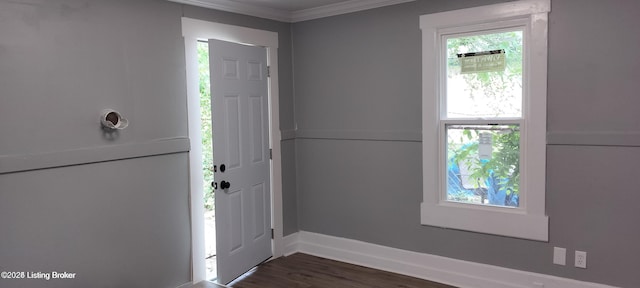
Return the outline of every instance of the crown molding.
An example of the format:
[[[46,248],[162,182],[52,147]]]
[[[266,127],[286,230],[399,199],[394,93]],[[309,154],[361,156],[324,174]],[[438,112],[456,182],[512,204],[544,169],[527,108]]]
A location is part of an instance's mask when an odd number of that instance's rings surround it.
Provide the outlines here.
[[[414,0],[352,0],[344,2],[326,5],[314,8],[299,10],[291,12],[282,10],[264,7],[227,0],[168,0],[168,1],[203,7],[213,9],[242,14],[263,18],[285,22],[297,22],[327,17],[393,5],[416,1]]]
[[[344,2],[338,3],[313,8],[294,11],[291,14],[291,22],[297,22],[322,18],[372,9],[392,5],[416,1],[414,0],[352,0]]]

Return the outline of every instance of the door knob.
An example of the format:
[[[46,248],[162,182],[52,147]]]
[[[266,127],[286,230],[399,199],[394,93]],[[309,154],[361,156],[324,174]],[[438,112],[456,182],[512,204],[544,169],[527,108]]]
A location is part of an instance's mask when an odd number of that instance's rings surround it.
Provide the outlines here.
[[[220,185],[221,189],[226,189],[230,188],[230,182],[225,181],[221,181]]]

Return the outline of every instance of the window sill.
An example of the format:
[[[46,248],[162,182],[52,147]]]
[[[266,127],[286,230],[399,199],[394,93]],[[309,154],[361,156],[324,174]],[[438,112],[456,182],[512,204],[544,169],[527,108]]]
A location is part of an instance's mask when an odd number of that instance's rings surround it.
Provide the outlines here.
[[[521,210],[505,211],[499,211],[492,209],[481,209],[485,207],[474,208],[455,205],[433,204],[423,202],[421,205],[421,224],[424,225],[448,228],[497,235],[540,241],[548,242],[548,226],[549,220],[546,215],[536,215],[521,213]]]

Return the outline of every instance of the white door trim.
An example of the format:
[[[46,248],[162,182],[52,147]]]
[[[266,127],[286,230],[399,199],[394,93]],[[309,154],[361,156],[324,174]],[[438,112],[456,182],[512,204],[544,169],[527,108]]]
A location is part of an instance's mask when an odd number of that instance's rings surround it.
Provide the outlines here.
[[[202,152],[199,143],[201,143],[199,111],[199,82],[197,63],[197,40],[216,39],[226,41],[266,47],[267,51],[267,60],[270,67],[269,90],[269,134],[270,148],[272,149],[271,176],[272,223],[274,231],[273,248],[273,258],[283,256],[283,226],[282,205],[281,136],[279,115],[278,57],[277,59],[278,36],[276,32],[260,30],[187,18],[182,17],[182,32],[185,42],[186,72],[187,82],[188,133],[192,144],[189,160],[190,164],[190,194],[191,216],[192,246],[192,282],[196,283],[206,279],[204,253],[205,255],[204,236],[204,207],[202,185],[203,177],[201,163]]]

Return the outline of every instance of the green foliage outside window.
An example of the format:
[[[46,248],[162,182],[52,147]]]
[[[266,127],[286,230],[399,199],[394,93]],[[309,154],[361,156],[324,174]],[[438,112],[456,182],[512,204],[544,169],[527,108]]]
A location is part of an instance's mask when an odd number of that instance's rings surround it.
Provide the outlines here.
[[[491,111],[490,115],[471,116],[471,119],[483,117],[504,117],[504,115],[522,115],[522,104],[513,100],[514,95],[513,91],[522,91],[523,67],[523,31],[508,31],[495,33],[459,37],[447,39],[448,75],[450,80],[453,74],[464,79],[465,89],[469,100],[473,101],[478,97],[483,97],[490,100],[485,102],[488,107],[481,112]],[[520,185],[520,130],[518,125],[502,125],[503,129],[469,128],[457,133],[455,139],[449,138],[448,143],[447,160],[458,165],[465,165],[470,168],[470,177],[476,181],[476,188],[480,188],[491,177],[497,180],[497,184],[506,191],[507,199],[518,198]],[[459,63],[456,54],[461,53],[490,51],[504,49],[506,56],[506,69],[502,72],[486,72],[472,73],[460,75]],[[493,142],[491,157],[483,160],[479,159],[479,145],[478,140],[481,133],[490,133]],[[497,205],[510,205],[506,203],[489,203]],[[475,189],[482,192],[486,193],[486,189]],[[456,196],[456,191],[451,191],[452,196]],[[481,195],[483,202],[487,195]],[[455,105],[454,102],[446,105]]]
[[[197,48],[198,56],[199,81],[201,125],[202,147],[202,165],[204,177],[203,185],[204,191],[205,210],[212,211],[214,207],[214,192],[211,184],[214,180],[213,169],[212,124],[211,111],[210,78],[208,44],[206,43],[198,42]]]

